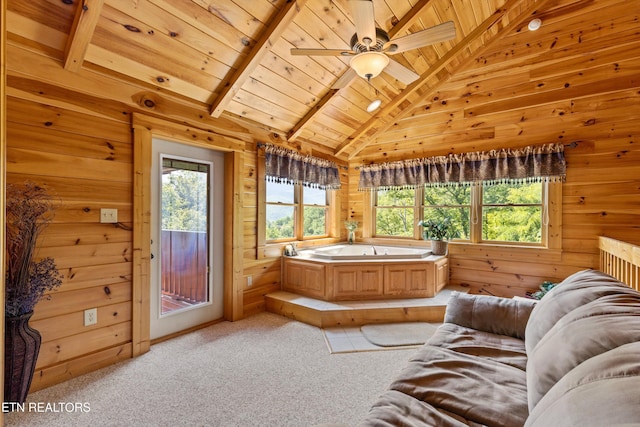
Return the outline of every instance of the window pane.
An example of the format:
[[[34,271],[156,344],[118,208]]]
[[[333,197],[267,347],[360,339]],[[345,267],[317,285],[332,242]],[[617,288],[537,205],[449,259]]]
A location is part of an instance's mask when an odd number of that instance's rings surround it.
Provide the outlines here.
[[[467,186],[462,187],[447,186],[443,187],[424,187],[424,205],[437,205],[441,206],[446,205],[470,205],[471,201],[471,187]]]
[[[377,192],[376,207],[376,227],[375,234],[378,236],[394,236],[413,237],[414,231],[414,218],[415,190],[411,189],[399,189],[397,190],[382,190]]]
[[[424,208],[423,219],[441,220],[445,218],[449,218],[455,229],[453,237],[466,240],[470,240],[470,214],[471,196],[472,188],[468,186],[460,187],[448,186],[442,187],[424,187]]]
[[[483,207],[483,240],[514,242],[542,243],[542,206],[506,206],[502,207]]]
[[[326,209],[322,207],[318,207],[304,206],[304,216],[303,233],[305,237],[316,236],[323,236],[327,234],[326,229]]]
[[[287,238],[294,238],[294,207],[291,206],[266,205],[266,239],[271,240]]]
[[[461,207],[450,208],[444,207],[437,207],[435,208],[425,207],[423,216],[425,220],[431,219],[436,220],[441,220],[449,217],[454,228],[453,238],[468,240],[470,239],[470,207],[461,206]]]
[[[402,189],[398,190],[382,190],[377,192],[377,206],[413,206],[415,198],[415,190],[411,189]]]
[[[532,183],[530,184],[502,184],[487,186],[483,187],[483,204],[542,204],[542,183]]]
[[[323,206],[327,204],[326,190],[316,188],[304,187],[303,190],[303,203],[306,205],[321,205]]]
[[[266,181],[266,201],[270,203],[281,203],[294,204],[294,185],[290,184]]]
[[[188,167],[193,164],[194,169],[177,169],[176,165],[165,167],[162,177],[162,230],[199,231],[206,231],[208,219],[208,184],[209,174],[208,165],[201,165],[181,160],[181,167]],[[198,171],[197,166],[202,166],[204,170]]]
[[[413,237],[414,221],[414,212],[413,207],[409,208],[376,208],[376,228],[375,235],[399,236]]]

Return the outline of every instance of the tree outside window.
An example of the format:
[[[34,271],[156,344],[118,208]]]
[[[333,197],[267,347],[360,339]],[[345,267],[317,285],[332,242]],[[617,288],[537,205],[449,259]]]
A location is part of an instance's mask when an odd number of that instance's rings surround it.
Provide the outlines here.
[[[291,184],[266,181],[266,241],[302,240],[307,238],[324,237],[328,235],[328,215],[329,209],[327,194],[327,190],[309,187],[305,187],[300,184]]]
[[[494,185],[446,186],[427,187],[415,189],[381,190],[374,193],[373,220],[375,224],[375,237],[412,237],[420,240],[420,230],[416,225],[420,219],[440,220],[448,217],[454,226],[456,239],[470,241],[474,243],[489,242],[532,244],[540,245],[544,243],[544,232],[547,222],[544,218],[547,207],[545,203],[548,184],[540,183],[506,183]],[[422,201],[418,205],[415,200]]]
[[[412,189],[395,189],[391,190],[381,190],[376,193],[375,218],[375,236],[389,236],[412,237],[414,236],[415,221],[416,217],[415,212],[415,191]]]

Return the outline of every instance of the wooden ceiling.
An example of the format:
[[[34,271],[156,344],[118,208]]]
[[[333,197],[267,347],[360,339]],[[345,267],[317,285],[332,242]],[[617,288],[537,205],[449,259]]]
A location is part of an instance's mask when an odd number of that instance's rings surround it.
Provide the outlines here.
[[[30,1],[8,0],[8,43],[54,58],[65,70],[70,88],[80,70],[89,70],[140,86],[209,112],[204,121],[232,121],[274,136],[307,152],[325,153],[344,160],[375,154],[375,144],[393,143],[399,129],[402,133],[400,140],[409,141],[416,132],[441,133],[451,118],[430,108],[441,93],[461,99],[472,94],[494,100],[479,87],[471,87],[469,82],[498,66],[513,66],[513,75],[501,73],[506,86],[514,79],[531,80],[531,74],[523,73],[522,64],[561,60],[558,49],[549,57],[555,39],[591,30],[595,37],[600,20],[610,12],[622,19],[638,9],[637,2],[607,0],[607,9],[602,10],[602,1],[582,0],[373,0],[376,25],[397,38],[451,20],[456,26],[456,38],[392,56],[421,77],[407,86],[384,72],[370,82],[347,72],[349,58],[325,56],[291,56],[290,48],[348,48],[355,28],[348,0],[34,0]],[[543,27],[534,33],[525,28],[534,16],[543,19]],[[365,109],[374,98],[382,99],[382,107],[371,114]],[[637,15],[620,31],[636,30],[633,41],[637,44]],[[510,54],[518,59],[509,65]],[[424,128],[425,119],[433,128]]]

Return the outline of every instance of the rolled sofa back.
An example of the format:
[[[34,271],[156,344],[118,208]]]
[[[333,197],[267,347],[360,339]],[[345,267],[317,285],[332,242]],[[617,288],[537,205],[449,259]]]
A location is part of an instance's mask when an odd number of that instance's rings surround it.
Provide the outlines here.
[[[640,355],[637,351],[640,340],[640,293],[623,284],[607,274],[593,270],[585,270],[571,276],[547,293],[531,312],[525,331],[525,345],[527,353],[527,390],[530,415],[526,425],[543,426],[553,412],[557,418],[554,425],[583,425],[576,416],[589,425],[597,425],[598,416],[603,416],[601,425],[615,425],[617,415],[621,424],[633,420],[640,422]],[[601,403],[583,409],[582,414],[566,410],[576,404],[577,399]],[[625,389],[625,393],[619,393],[620,386]],[[609,407],[603,407],[603,402],[609,402]],[[596,400],[591,394],[599,395]],[[611,408],[617,408],[615,414]],[[619,400],[611,402],[614,397]]]

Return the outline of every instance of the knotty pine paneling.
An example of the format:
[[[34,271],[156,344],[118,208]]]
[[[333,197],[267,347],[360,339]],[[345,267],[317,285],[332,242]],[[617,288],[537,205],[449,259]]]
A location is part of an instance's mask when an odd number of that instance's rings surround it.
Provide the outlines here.
[[[453,243],[450,248],[451,283],[468,286],[472,292],[511,296],[535,289],[545,280],[557,281],[580,269],[598,267],[597,236],[605,235],[634,243],[640,242],[640,128],[637,124],[640,113],[640,78],[637,72],[640,62],[640,41],[637,36],[637,15],[627,15],[607,21],[607,25],[585,26],[581,15],[566,17],[560,15],[544,24],[558,26],[555,37],[534,41],[535,34],[516,35],[495,45],[472,67],[460,73],[393,127],[363,149],[350,165],[448,154],[560,142],[566,144],[567,178],[563,185],[562,208],[562,252],[551,256],[515,256],[503,247],[489,246],[475,249]],[[366,199],[350,184],[349,205],[358,207]],[[627,3],[611,2],[615,8],[625,8]],[[549,51],[542,58],[534,56],[541,51]],[[594,2],[588,9],[603,7]]]
[[[53,257],[63,277],[63,285],[36,306],[32,324],[43,334],[42,348],[38,360],[36,377],[61,365],[73,366],[73,361],[90,353],[103,353],[131,341],[132,209],[132,158],[131,135],[128,115],[121,115],[117,120],[48,104],[9,96],[7,113],[7,180],[11,183],[20,183],[28,180],[47,187],[59,205],[53,220],[39,241],[39,257]],[[121,226],[99,223],[100,208],[117,208]],[[98,324],[88,327],[83,326],[83,310],[98,307]],[[35,381],[32,390],[48,386],[63,379],[48,375],[49,381]]]
[[[243,317],[265,309],[264,294],[280,288],[280,257],[256,259],[257,206],[256,141],[286,143],[281,136],[290,128],[286,122],[304,114],[300,107],[321,97],[347,64],[337,57],[292,57],[288,50],[296,44],[319,48],[322,44],[307,37],[307,31],[330,34],[332,46],[341,39],[319,16],[339,17],[339,1],[326,10],[312,2],[287,29],[252,76],[257,83],[251,92],[246,85],[239,93],[241,100],[284,111],[257,111],[236,100],[231,102],[233,113],[211,120],[208,105],[221,88],[206,84],[224,78],[218,59],[231,68],[240,63],[275,9],[269,2],[259,2],[266,9],[252,15],[258,20],[239,19],[236,14],[251,15],[234,6],[231,25],[220,25],[220,19],[196,4],[173,5],[168,1],[140,1],[134,7],[121,0],[109,4],[80,70],[73,74],[63,68],[64,48],[77,5],[55,4],[52,10],[17,1],[9,1],[7,138],[8,182],[33,180],[51,188],[62,203],[53,222],[40,240],[41,254],[55,256],[65,277],[62,288],[37,306],[33,322],[44,331],[46,366],[40,365],[32,388],[38,389],[130,357],[131,277],[133,197],[131,114],[143,112],[159,120],[153,126],[162,127],[166,121],[188,124],[189,130],[173,135],[178,139],[228,135],[245,142],[242,173],[242,241]],[[578,143],[567,148],[568,176],[563,188],[562,253],[514,256],[508,248],[471,248],[451,246],[451,281],[479,292],[510,296],[523,293],[543,280],[561,279],[575,270],[597,266],[597,236],[602,234],[640,244],[638,123],[640,94],[640,52],[636,13],[626,13],[632,2],[617,0],[590,2],[556,0],[540,15],[548,32],[529,33],[521,27],[493,44],[463,67],[457,58],[442,71],[429,78],[428,87],[437,87],[435,93],[414,92],[397,110],[412,110],[364,147],[341,173],[343,185],[337,229],[344,240],[344,219],[360,220],[358,239],[366,226],[364,193],[358,191],[358,164],[553,142]],[[308,125],[294,144],[307,153],[327,155],[371,117],[362,111],[374,89],[386,103],[401,90],[385,73],[370,82],[357,79],[340,91],[321,117]],[[423,73],[454,45],[448,42],[397,55],[396,59]],[[420,26],[439,23],[443,15],[455,20],[461,37],[474,30],[466,9],[447,9],[435,4],[422,12]],[[375,5],[385,29],[407,12],[411,2]],[[172,53],[164,47],[178,40],[191,46],[177,54],[180,76],[157,56]],[[99,208],[117,208],[123,227],[98,223]],[[128,14],[125,21],[140,24],[146,31],[133,34],[107,19]],[[98,324],[87,328],[80,325],[82,310],[98,306]],[[477,25],[493,13],[497,2],[486,1],[474,11]],[[149,48],[155,55],[142,55],[130,46]],[[128,36],[135,44],[108,43]],[[251,31],[240,32],[241,22],[249,23]],[[58,345],[63,347],[59,355],[49,354]],[[171,29],[175,35],[160,34],[161,29]],[[290,96],[293,104],[285,103],[283,95]]]

